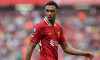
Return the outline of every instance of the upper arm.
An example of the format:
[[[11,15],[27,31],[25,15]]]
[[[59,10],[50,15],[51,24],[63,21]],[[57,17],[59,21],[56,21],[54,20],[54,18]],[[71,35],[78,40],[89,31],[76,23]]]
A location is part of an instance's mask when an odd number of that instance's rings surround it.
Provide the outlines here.
[[[62,48],[64,52],[65,52],[68,46],[67,42],[63,42],[65,43],[61,43],[60,45]]]
[[[27,49],[30,51],[34,51],[33,50],[37,44],[37,43],[34,42],[30,40],[29,44]]]
[[[29,44],[27,48],[27,50],[25,56],[25,60],[30,60],[33,50],[37,44],[35,43],[30,40]]]
[[[33,30],[31,34],[30,40],[36,43],[38,43],[40,40],[43,34],[42,26],[38,24],[34,26],[33,29]]]
[[[64,36],[62,27],[60,25],[60,31],[61,29],[60,33],[61,31],[60,36],[60,37],[59,44],[65,43],[64,42],[66,41]]]

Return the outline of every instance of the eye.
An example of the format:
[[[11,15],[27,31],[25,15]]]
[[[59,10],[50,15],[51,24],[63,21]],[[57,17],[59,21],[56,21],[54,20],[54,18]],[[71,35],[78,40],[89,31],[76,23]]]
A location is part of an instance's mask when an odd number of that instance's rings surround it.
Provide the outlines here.
[[[46,10],[47,13],[50,11]]]
[[[53,10],[51,10],[51,12],[56,12]]]

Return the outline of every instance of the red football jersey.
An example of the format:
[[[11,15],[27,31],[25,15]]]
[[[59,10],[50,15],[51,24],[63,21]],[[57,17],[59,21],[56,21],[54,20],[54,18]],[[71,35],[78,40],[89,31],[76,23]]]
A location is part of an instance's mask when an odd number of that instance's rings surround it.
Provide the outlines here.
[[[57,49],[58,51],[58,44],[60,44],[66,41],[64,37],[62,27],[60,26],[61,25],[55,22],[54,26],[51,25],[49,21],[48,21],[46,17],[42,20],[42,21],[34,26],[33,29],[30,40],[36,43],[39,43],[40,47],[40,53],[38,59],[39,60],[58,60],[58,54]]]

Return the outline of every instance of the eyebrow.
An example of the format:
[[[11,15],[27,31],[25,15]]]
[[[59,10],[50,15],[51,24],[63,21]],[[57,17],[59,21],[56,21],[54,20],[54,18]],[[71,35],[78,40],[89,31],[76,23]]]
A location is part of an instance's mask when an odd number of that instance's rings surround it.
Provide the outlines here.
[[[53,9],[49,11],[55,11]],[[48,10],[50,9],[45,9]]]

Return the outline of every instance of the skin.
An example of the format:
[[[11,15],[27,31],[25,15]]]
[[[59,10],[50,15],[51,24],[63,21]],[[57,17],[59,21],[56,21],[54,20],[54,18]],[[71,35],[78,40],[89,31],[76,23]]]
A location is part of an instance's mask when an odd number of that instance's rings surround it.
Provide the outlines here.
[[[27,50],[25,56],[25,60],[30,60],[31,58],[32,53],[37,44],[33,42],[30,40],[29,44],[27,48]]]
[[[67,42],[65,42],[61,44],[60,45],[65,53],[73,55],[85,56],[86,57],[92,59],[94,56],[92,52],[87,52],[78,50],[68,46]],[[49,21],[52,25],[53,27],[54,25],[56,14],[60,11],[57,10],[55,6],[51,5],[47,5],[45,8],[45,14]],[[32,53],[37,44],[31,41],[30,42],[27,48],[27,50],[25,56],[25,60],[30,60]]]
[[[58,12],[59,12],[58,8],[57,10],[56,7],[52,5],[47,5],[45,8],[45,15],[48,19],[49,21],[52,25],[53,26],[54,26],[55,18]]]

